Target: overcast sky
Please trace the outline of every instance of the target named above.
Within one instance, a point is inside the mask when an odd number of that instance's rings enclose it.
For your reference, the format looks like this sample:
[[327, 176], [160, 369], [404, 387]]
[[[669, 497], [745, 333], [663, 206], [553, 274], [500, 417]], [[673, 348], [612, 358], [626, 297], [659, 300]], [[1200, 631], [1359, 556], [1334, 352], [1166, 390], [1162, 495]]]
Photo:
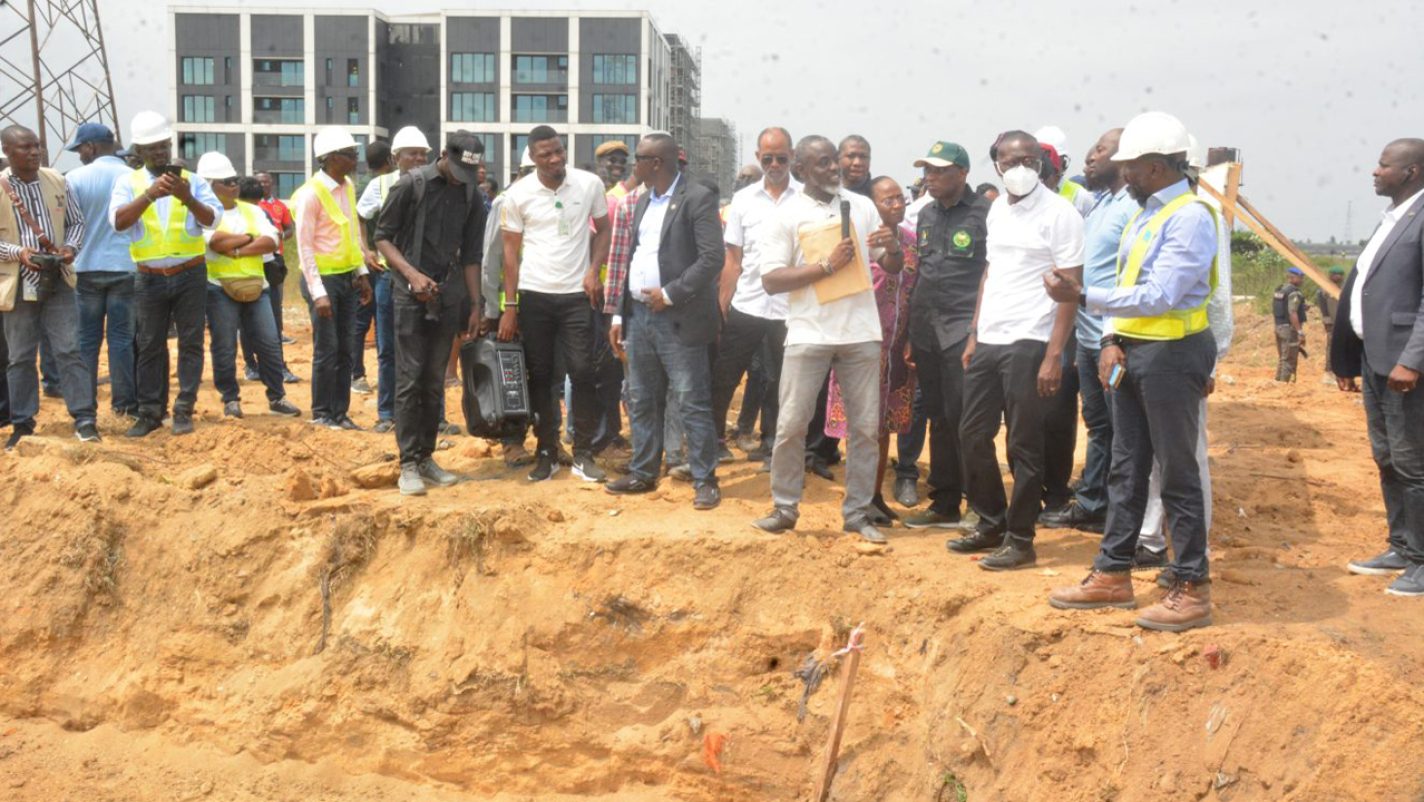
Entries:
[[[826, 0], [645, 0], [569, 0], [530, 8], [650, 9], [663, 33], [677, 33], [702, 49], [702, 114], [729, 118], [738, 129], [744, 163], [752, 159], [755, 132], [768, 125], [784, 125], [795, 135], [860, 133], [872, 141], [872, 171], [912, 181], [912, 162], [939, 138], [961, 142], [974, 158], [970, 181], [994, 180], [986, 149], [998, 131], [1056, 124], [1066, 129], [1075, 168], [1099, 133], [1147, 109], [1173, 112], [1204, 143], [1240, 147], [1246, 167], [1244, 194], [1294, 238], [1345, 237], [1347, 205], [1353, 203], [1353, 238], [1368, 236], [1385, 202], [1372, 194], [1370, 173], [1385, 142], [1401, 136], [1424, 136], [1424, 60], [1417, 37], [1424, 28], [1424, 3], [1408, 0], [1289, 0], [1218, 3], [1184, 1], [1067, 3], [1056, 0], [845, 2]], [[147, 106], [167, 110], [167, 6], [153, 0], [100, 0], [121, 120]], [[454, 0], [371, 0], [371, 6], [388, 14], [470, 7]], [[290, 7], [352, 7], [350, 0], [299, 0]]]

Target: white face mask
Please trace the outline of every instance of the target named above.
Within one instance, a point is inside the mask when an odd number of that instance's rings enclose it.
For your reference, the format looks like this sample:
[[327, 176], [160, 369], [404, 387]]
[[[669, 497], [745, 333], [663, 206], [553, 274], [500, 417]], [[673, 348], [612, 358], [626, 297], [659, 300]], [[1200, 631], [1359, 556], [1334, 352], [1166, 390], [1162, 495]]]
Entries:
[[1038, 172], [1024, 165], [1018, 165], [1003, 173], [1001, 177], [1008, 192], [1016, 196], [1021, 197], [1031, 192], [1039, 184], [1039, 177]]

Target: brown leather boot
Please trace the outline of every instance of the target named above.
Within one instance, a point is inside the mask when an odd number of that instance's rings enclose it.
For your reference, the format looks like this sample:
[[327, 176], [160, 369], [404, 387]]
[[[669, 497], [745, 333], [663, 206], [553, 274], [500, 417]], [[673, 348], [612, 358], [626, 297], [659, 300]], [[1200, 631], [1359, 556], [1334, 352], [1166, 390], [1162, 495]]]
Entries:
[[1178, 580], [1159, 602], [1143, 611], [1136, 622], [1138, 626], [1158, 631], [1179, 632], [1193, 628], [1211, 626], [1210, 584]]
[[1106, 607], [1134, 609], [1136, 605], [1130, 572], [1105, 572], [1093, 569], [1079, 585], [1056, 589], [1050, 594], [1049, 605], [1059, 609], [1096, 609]]

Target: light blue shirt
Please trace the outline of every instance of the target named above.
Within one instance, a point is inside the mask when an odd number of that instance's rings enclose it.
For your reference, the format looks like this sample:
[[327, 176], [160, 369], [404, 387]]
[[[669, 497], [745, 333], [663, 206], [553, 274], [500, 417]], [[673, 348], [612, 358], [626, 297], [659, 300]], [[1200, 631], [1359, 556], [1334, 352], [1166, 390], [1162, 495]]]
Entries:
[[[1133, 287], [1092, 287], [1086, 289], [1087, 308], [1093, 314], [1130, 318], [1156, 316], [1168, 311], [1185, 311], [1202, 305], [1210, 294], [1210, 270], [1218, 248], [1217, 224], [1210, 211], [1201, 203], [1190, 203], [1171, 216], [1148, 247], [1137, 282]], [[1157, 211], [1177, 197], [1191, 192], [1188, 182], [1184, 179], [1150, 196], [1122, 243], [1118, 256], [1124, 260], [1139, 233]]]
[[[647, 291], [661, 287], [659, 256], [662, 228], [673, 195], [681, 178], [680, 172], [664, 195], [660, 195], [650, 186], [648, 204], [638, 228], [638, 244], [630, 260], [628, 290], [634, 300], [646, 303], [648, 299]], [[664, 300], [671, 304], [671, 300], [664, 294]]]
[[[1083, 279], [1084, 287], [1110, 289], [1116, 285], [1116, 268], [1123, 230], [1139, 208], [1125, 186], [1117, 192], [1102, 191], [1085, 219], [1085, 253]], [[1076, 329], [1078, 343], [1089, 349], [1098, 350], [1103, 334], [1104, 318], [1080, 307], [1077, 314]]]
[[133, 272], [135, 267], [129, 253], [129, 238], [114, 231], [109, 219], [108, 210], [115, 182], [132, 171], [124, 161], [112, 155], [106, 155], [67, 173], [66, 177], [69, 193], [78, 202], [87, 225], [84, 247], [79, 252], [73, 264], [76, 273], [107, 271], [112, 272]]
[[[204, 230], [215, 230], [223, 215], [223, 209], [208, 181], [193, 173], [189, 173], [191, 194], [196, 201], [211, 208], [213, 212], [213, 224], [203, 227], [189, 211], [186, 220], [186, 225], [189, 235], [200, 238]], [[117, 210], [132, 202], [135, 198], [132, 182], [125, 176], [114, 183], [106, 218], [110, 228], [114, 228], [114, 223]], [[151, 204], [161, 222], [166, 222], [170, 213], [171, 204], [181, 202], [169, 195]], [[119, 237], [127, 236], [126, 242], [138, 242], [144, 237], [144, 223], [142, 218], [126, 231], [118, 232]], [[157, 268], [169, 267], [189, 261], [188, 257], [169, 257], [144, 263]], [[140, 168], [139, 172], [144, 178], [144, 190], [151, 184], [154, 177], [146, 169]]]

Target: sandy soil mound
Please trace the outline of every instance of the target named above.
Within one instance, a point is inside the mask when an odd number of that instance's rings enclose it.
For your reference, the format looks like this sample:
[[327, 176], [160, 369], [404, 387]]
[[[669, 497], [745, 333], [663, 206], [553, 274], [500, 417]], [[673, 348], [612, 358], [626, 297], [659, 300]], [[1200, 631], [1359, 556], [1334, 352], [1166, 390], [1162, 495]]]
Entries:
[[[482, 442], [456, 436], [441, 461], [468, 481], [411, 501], [394, 493], [391, 436], [332, 432], [264, 415], [223, 422], [215, 394], [205, 386], [195, 435], [125, 442], [114, 419], [96, 448], [75, 443], [58, 404], [46, 402], [40, 434], [0, 460], [0, 666], [0, 799], [30, 800], [779, 800], [808, 798], [839, 686], [835, 651], [859, 622], [868, 632], [833, 800], [1424, 800], [1424, 620], [1417, 602], [1383, 595], [1384, 580], [1346, 575], [1343, 563], [1383, 544], [1383, 511], [1357, 400], [1321, 385], [1318, 357], [1295, 385], [1275, 385], [1268, 325], [1240, 309], [1240, 343], [1222, 369], [1211, 410], [1216, 519], [1213, 546], [1218, 627], [1177, 636], [1138, 631], [1129, 612], [1063, 614], [1045, 605], [1048, 590], [1082, 577], [1097, 540], [1073, 530], [1040, 532], [1038, 567], [1004, 577], [944, 551], [945, 532], [893, 530], [889, 551], [867, 554], [839, 530], [839, 486], [811, 477], [800, 530], [788, 537], [765, 536], [747, 524], [768, 505], [767, 477], [745, 462], [726, 466], [722, 508], [692, 512], [690, 487], [667, 481], [653, 496], [617, 499], [562, 472], [552, 483], [529, 485]], [[1155, 597], [1151, 574], [1139, 575], [1139, 598]], [[305, 376], [307, 350], [298, 345], [291, 362]], [[245, 385], [250, 407], [260, 408], [260, 387]], [[357, 420], [375, 422], [369, 396]]]

